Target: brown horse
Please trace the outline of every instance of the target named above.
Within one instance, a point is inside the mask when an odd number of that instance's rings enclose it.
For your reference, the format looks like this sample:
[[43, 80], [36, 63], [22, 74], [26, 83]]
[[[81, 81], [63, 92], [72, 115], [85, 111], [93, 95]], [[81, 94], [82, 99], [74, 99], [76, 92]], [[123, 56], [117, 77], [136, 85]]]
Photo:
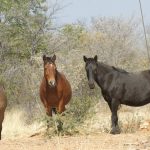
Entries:
[[7, 100], [6, 95], [4, 89], [4, 87], [0, 85], [0, 141], [1, 139], [1, 135], [2, 127], [2, 123], [4, 119], [4, 114], [7, 104]]
[[46, 110], [46, 114], [49, 116], [52, 116], [52, 109], [56, 114], [56, 112], [61, 113], [65, 111], [65, 105], [70, 101], [72, 94], [71, 86], [70, 85], [68, 81], [64, 75], [58, 71], [55, 63], [56, 57], [56, 55], [55, 55], [52, 57], [46, 57], [44, 54], [43, 58], [44, 66], [44, 76], [41, 83], [40, 88], [40, 96], [42, 103], [43, 103]]

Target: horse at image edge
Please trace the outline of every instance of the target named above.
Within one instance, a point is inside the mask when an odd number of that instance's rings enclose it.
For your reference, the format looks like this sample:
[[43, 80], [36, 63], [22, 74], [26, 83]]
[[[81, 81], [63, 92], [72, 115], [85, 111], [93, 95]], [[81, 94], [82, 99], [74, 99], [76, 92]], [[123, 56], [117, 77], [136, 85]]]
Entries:
[[101, 92], [111, 111], [112, 116], [111, 117], [111, 123], [112, 127], [111, 132], [113, 134], [121, 133], [118, 125], [118, 115], [117, 113], [119, 105], [123, 104], [126, 105], [136, 107], [145, 105], [149, 103], [150, 103], [150, 70], [147, 70], [135, 73], [131, 73], [119, 68], [113, 67], [115, 66], [110, 66], [103, 63], [97, 61], [97, 55], [93, 58], [87, 58], [86, 56], [82, 56], [85, 63], [85, 68], [87, 75], [89, 87], [92, 89], [95, 87], [94, 83], [95, 81], [100, 88], [101, 88]]

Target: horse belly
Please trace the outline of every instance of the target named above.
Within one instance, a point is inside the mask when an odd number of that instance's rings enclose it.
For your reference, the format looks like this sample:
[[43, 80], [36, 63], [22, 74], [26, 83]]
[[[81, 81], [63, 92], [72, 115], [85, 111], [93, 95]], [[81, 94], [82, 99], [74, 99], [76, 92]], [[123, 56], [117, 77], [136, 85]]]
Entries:
[[130, 106], [142, 106], [146, 104], [150, 103], [150, 85], [147, 83], [139, 84], [141, 83], [133, 85], [131, 87], [131, 84], [129, 88], [129, 85], [124, 96], [122, 100], [122, 104], [123, 103]]
[[47, 104], [52, 107], [58, 107], [60, 99], [58, 96], [49, 96], [47, 100]]
[[64, 105], [68, 104], [68, 103], [70, 100], [72, 96], [72, 92], [71, 87], [68, 81], [66, 81], [64, 90], [63, 91], [63, 99]]

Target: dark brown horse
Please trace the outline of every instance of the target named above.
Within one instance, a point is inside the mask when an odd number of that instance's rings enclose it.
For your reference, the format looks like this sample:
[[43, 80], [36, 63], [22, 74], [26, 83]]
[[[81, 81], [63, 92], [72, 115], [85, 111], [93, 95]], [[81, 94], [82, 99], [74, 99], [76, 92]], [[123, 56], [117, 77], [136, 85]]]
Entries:
[[2, 125], [2, 123], [4, 119], [4, 114], [7, 104], [7, 100], [6, 95], [4, 89], [4, 87], [0, 85], [0, 141], [1, 139]]
[[123, 104], [126, 105], [136, 107], [145, 105], [149, 103], [150, 103], [150, 70], [147, 70], [135, 73], [128, 72], [122, 69], [107, 65], [101, 62], [97, 62], [97, 55], [93, 58], [87, 58], [85, 55], [83, 58], [85, 62], [85, 69], [87, 74], [89, 87], [92, 89], [95, 87], [94, 81], [96, 82], [101, 89], [102, 94], [106, 102], [107, 102], [112, 114], [111, 118], [112, 124], [112, 128], [111, 133], [114, 134], [120, 133], [120, 130], [118, 124], [118, 117], [117, 113], [119, 105]]
[[70, 85], [68, 81], [64, 75], [58, 71], [55, 63], [56, 57], [56, 55], [55, 55], [52, 57], [46, 57], [44, 54], [43, 58], [44, 66], [44, 76], [41, 83], [40, 88], [40, 96], [42, 103], [43, 103], [46, 110], [46, 114], [49, 116], [52, 116], [52, 111], [53, 109], [56, 114], [56, 112], [61, 113], [65, 111], [65, 105], [70, 101], [72, 94], [71, 86]]

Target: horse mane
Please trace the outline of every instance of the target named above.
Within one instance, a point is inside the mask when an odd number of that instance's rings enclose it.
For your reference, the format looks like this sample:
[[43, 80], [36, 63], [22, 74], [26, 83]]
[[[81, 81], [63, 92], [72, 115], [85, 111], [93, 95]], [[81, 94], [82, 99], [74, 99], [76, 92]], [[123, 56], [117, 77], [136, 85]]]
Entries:
[[98, 65], [99, 66], [105, 70], [112, 70], [112, 67], [102, 62], [99, 62], [97, 63]]
[[112, 67], [113, 69], [118, 72], [123, 73], [128, 73], [126, 70], [114, 67], [113, 65]]
[[101, 68], [102, 66], [105, 71], [107, 70], [111, 71], [110, 70], [118, 71], [116, 72], [123, 73], [130, 73], [126, 71], [126, 70], [112, 66], [110, 66], [104, 63], [100, 62], [98, 62], [98, 67], [100, 64]]

